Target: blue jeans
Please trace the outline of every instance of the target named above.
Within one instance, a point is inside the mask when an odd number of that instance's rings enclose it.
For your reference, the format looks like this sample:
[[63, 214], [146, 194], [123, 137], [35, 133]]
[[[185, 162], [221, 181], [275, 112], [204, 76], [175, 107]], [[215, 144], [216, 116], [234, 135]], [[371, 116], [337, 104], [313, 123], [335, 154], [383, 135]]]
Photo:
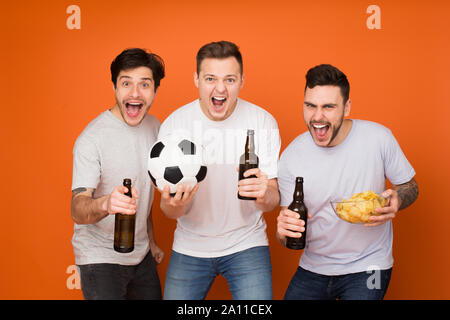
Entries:
[[323, 275], [311, 272], [300, 267], [299, 266], [286, 291], [284, 299], [287, 300], [333, 300], [337, 299], [344, 300], [382, 300], [387, 290], [391, 275], [392, 269], [382, 270], [376, 270], [369, 272], [362, 272], [336, 276], [331, 276]]
[[189, 256], [172, 251], [166, 277], [164, 295], [164, 300], [200, 300], [205, 298], [216, 276], [222, 274], [228, 283], [233, 299], [240, 300], [269, 300], [273, 298], [272, 287], [272, 271], [269, 246], [259, 246], [225, 256], [214, 258], [202, 258]]

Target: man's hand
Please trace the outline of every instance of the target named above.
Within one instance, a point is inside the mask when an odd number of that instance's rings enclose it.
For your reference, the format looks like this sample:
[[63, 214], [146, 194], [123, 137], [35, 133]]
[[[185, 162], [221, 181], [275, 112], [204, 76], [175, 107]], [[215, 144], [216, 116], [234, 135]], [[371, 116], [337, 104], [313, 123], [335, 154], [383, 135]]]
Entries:
[[387, 222], [395, 218], [398, 211], [403, 209], [409, 206], [417, 199], [418, 195], [418, 187], [417, 183], [413, 177], [411, 180], [406, 183], [398, 185], [393, 185], [393, 189], [389, 189], [384, 191], [381, 195], [386, 198], [389, 198], [386, 206], [382, 208], [377, 208], [376, 211], [382, 215], [376, 216], [371, 216], [370, 219], [371, 222], [364, 224], [364, 226], [371, 227], [377, 226]]
[[389, 189], [384, 191], [381, 195], [382, 197], [387, 198], [387, 203], [384, 207], [380, 208], [376, 208], [375, 211], [381, 215], [377, 216], [372, 216], [369, 218], [370, 222], [363, 225], [369, 227], [374, 227], [382, 224], [393, 219], [398, 211], [399, 205], [399, 199], [398, 194], [395, 190]]
[[161, 202], [160, 206], [164, 213], [170, 218], [176, 219], [184, 215], [188, 206], [192, 200], [199, 187], [199, 184], [196, 184], [192, 190], [190, 186], [178, 185], [176, 193], [172, 198], [170, 195], [170, 187], [166, 185], [163, 190], [161, 194]]
[[[305, 232], [305, 221], [300, 219], [299, 214], [295, 212], [290, 210], [286, 207], [282, 207], [279, 215], [277, 218], [277, 237], [281, 244], [285, 246], [286, 244], [286, 237], [299, 238], [301, 237], [301, 232]], [[311, 218], [311, 216], [308, 212], [308, 218]]]
[[123, 186], [116, 186], [111, 194], [103, 196], [99, 198], [92, 198], [96, 189], [81, 187], [72, 191], [71, 212], [72, 218], [76, 224], [94, 224], [111, 214], [121, 213], [124, 214], [135, 214], [137, 209], [136, 200], [138, 197], [137, 191], [132, 187], [132, 199], [124, 194], [129, 190]]
[[152, 255], [155, 260], [157, 264], [161, 263], [165, 255], [165, 253], [158, 247], [154, 241], [150, 241], [150, 243], [149, 243]]
[[[238, 185], [238, 191], [241, 196], [246, 197], [254, 197], [257, 201], [262, 202], [266, 194], [268, 188], [269, 180], [266, 174], [262, 172], [259, 168], [253, 168], [245, 171], [243, 175], [246, 179], [239, 180]], [[257, 177], [254, 178], [246, 178], [253, 175]]]
[[139, 196], [138, 195], [137, 190], [132, 187], [132, 197], [126, 196], [125, 194], [129, 190], [124, 186], [117, 186], [109, 196], [105, 198], [103, 206], [104, 210], [109, 214], [114, 214], [118, 213], [132, 215], [136, 213], [137, 207], [136, 200]]
[[277, 180], [276, 178], [268, 179], [267, 175], [258, 168], [254, 168], [248, 170], [243, 173], [244, 177], [248, 177], [253, 175], [257, 177], [243, 179], [238, 182], [238, 193], [242, 196], [247, 197], [251, 197], [256, 198], [255, 203], [256, 205], [261, 211], [266, 212], [273, 210], [279, 203], [280, 199]]

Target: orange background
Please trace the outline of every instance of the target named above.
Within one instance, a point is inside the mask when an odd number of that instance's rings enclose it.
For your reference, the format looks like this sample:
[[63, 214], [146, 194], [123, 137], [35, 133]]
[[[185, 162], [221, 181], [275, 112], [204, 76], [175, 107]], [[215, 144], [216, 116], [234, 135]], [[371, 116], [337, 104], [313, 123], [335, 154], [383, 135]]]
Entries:
[[[3, 2], [0, 21], [2, 71], [0, 81], [2, 105], [1, 144], [1, 222], [0, 299], [82, 299], [81, 290], [67, 288], [66, 281], [70, 275], [66, 271], [74, 262], [71, 240], [73, 228], [70, 212], [73, 143], [90, 120], [115, 103], [108, 65], [126, 47], [145, 47], [161, 55], [165, 60], [167, 71], [150, 112], [162, 121], [175, 109], [197, 98], [197, 91], [193, 83], [196, 51], [206, 42], [226, 39], [237, 43], [243, 52], [246, 81], [241, 97], [265, 108], [277, 118], [282, 138], [282, 150], [295, 137], [306, 130], [301, 114], [305, 72], [318, 63], [331, 63], [345, 72], [350, 80], [352, 105], [351, 117], [379, 122], [391, 129], [417, 172], [420, 196], [413, 206], [399, 213], [394, 222], [394, 270], [386, 299], [450, 299], [450, 249], [450, 204], [448, 197], [450, 175], [447, 165], [450, 154], [448, 131], [450, 96], [449, 1], [222, 1], [63, 1], [37, 1]], [[274, 299], [281, 299], [297, 265], [300, 254], [281, 247], [275, 237], [277, 210], [266, 215], [273, 267]], [[157, 196], [154, 214], [156, 240], [166, 253], [166, 259], [158, 268], [163, 285], [176, 222], [162, 215]], [[81, 30], [68, 30], [66, 8], [74, 3], [81, 8]], [[366, 8], [373, 3], [381, 8], [381, 30], [368, 30]], [[209, 299], [231, 299], [225, 280], [219, 276], [208, 295]]]

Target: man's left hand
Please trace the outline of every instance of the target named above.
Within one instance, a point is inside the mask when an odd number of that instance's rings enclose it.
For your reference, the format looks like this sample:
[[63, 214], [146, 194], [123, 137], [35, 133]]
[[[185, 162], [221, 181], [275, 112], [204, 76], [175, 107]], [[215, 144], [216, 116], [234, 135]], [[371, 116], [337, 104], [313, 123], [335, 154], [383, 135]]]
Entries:
[[256, 201], [259, 202], [264, 201], [264, 198], [268, 189], [269, 180], [266, 174], [262, 172], [259, 168], [254, 168], [248, 170], [244, 172], [244, 177], [248, 177], [253, 175], [257, 177], [249, 178], [240, 180], [238, 184], [238, 191], [241, 196], [248, 197], [252, 197], [256, 198]]
[[154, 241], [150, 241], [150, 247], [152, 254], [152, 255], [155, 260], [157, 264], [161, 263], [165, 255], [165, 253], [158, 247]]
[[370, 223], [365, 223], [364, 226], [369, 227], [374, 227], [382, 224], [395, 218], [401, 204], [401, 200], [398, 195], [397, 191], [390, 189], [384, 191], [381, 195], [382, 197], [387, 198], [387, 203], [385, 207], [380, 208], [376, 208], [375, 211], [381, 215], [377, 216], [370, 216]]

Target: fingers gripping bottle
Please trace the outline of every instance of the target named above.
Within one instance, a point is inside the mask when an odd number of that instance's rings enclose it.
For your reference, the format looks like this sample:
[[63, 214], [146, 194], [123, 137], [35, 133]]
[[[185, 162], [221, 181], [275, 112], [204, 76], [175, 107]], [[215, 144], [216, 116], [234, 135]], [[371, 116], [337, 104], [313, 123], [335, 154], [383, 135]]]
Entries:
[[286, 247], [290, 249], [299, 250], [305, 248], [307, 227], [307, 221], [308, 209], [304, 203], [303, 182], [303, 177], [296, 177], [296, 182], [295, 189], [292, 202], [289, 206], [288, 209], [295, 212], [299, 214], [299, 219], [304, 220], [305, 224], [304, 226], [305, 230], [301, 233], [301, 237], [299, 238], [286, 237]]
[[[114, 244], [114, 250], [121, 253], [126, 253], [134, 251], [135, 222], [136, 214], [131, 215], [125, 214], [116, 213], [115, 216]], [[123, 184], [129, 190], [124, 194], [127, 196], [132, 197], [131, 190], [131, 179], [124, 179]]]
[[[247, 135], [244, 153], [240, 156], [239, 165], [239, 180], [250, 178], [254, 178], [257, 176], [253, 175], [244, 178], [244, 172], [250, 169], [254, 168], [258, 168], [259, 160], [258, 156], [255, 153], [254, 134], [254, 130], [247, 130]], [[257, 200], [253, 197], [247, 197], [241, 196], [238, 191], [238, 198], [242, 200]]]

